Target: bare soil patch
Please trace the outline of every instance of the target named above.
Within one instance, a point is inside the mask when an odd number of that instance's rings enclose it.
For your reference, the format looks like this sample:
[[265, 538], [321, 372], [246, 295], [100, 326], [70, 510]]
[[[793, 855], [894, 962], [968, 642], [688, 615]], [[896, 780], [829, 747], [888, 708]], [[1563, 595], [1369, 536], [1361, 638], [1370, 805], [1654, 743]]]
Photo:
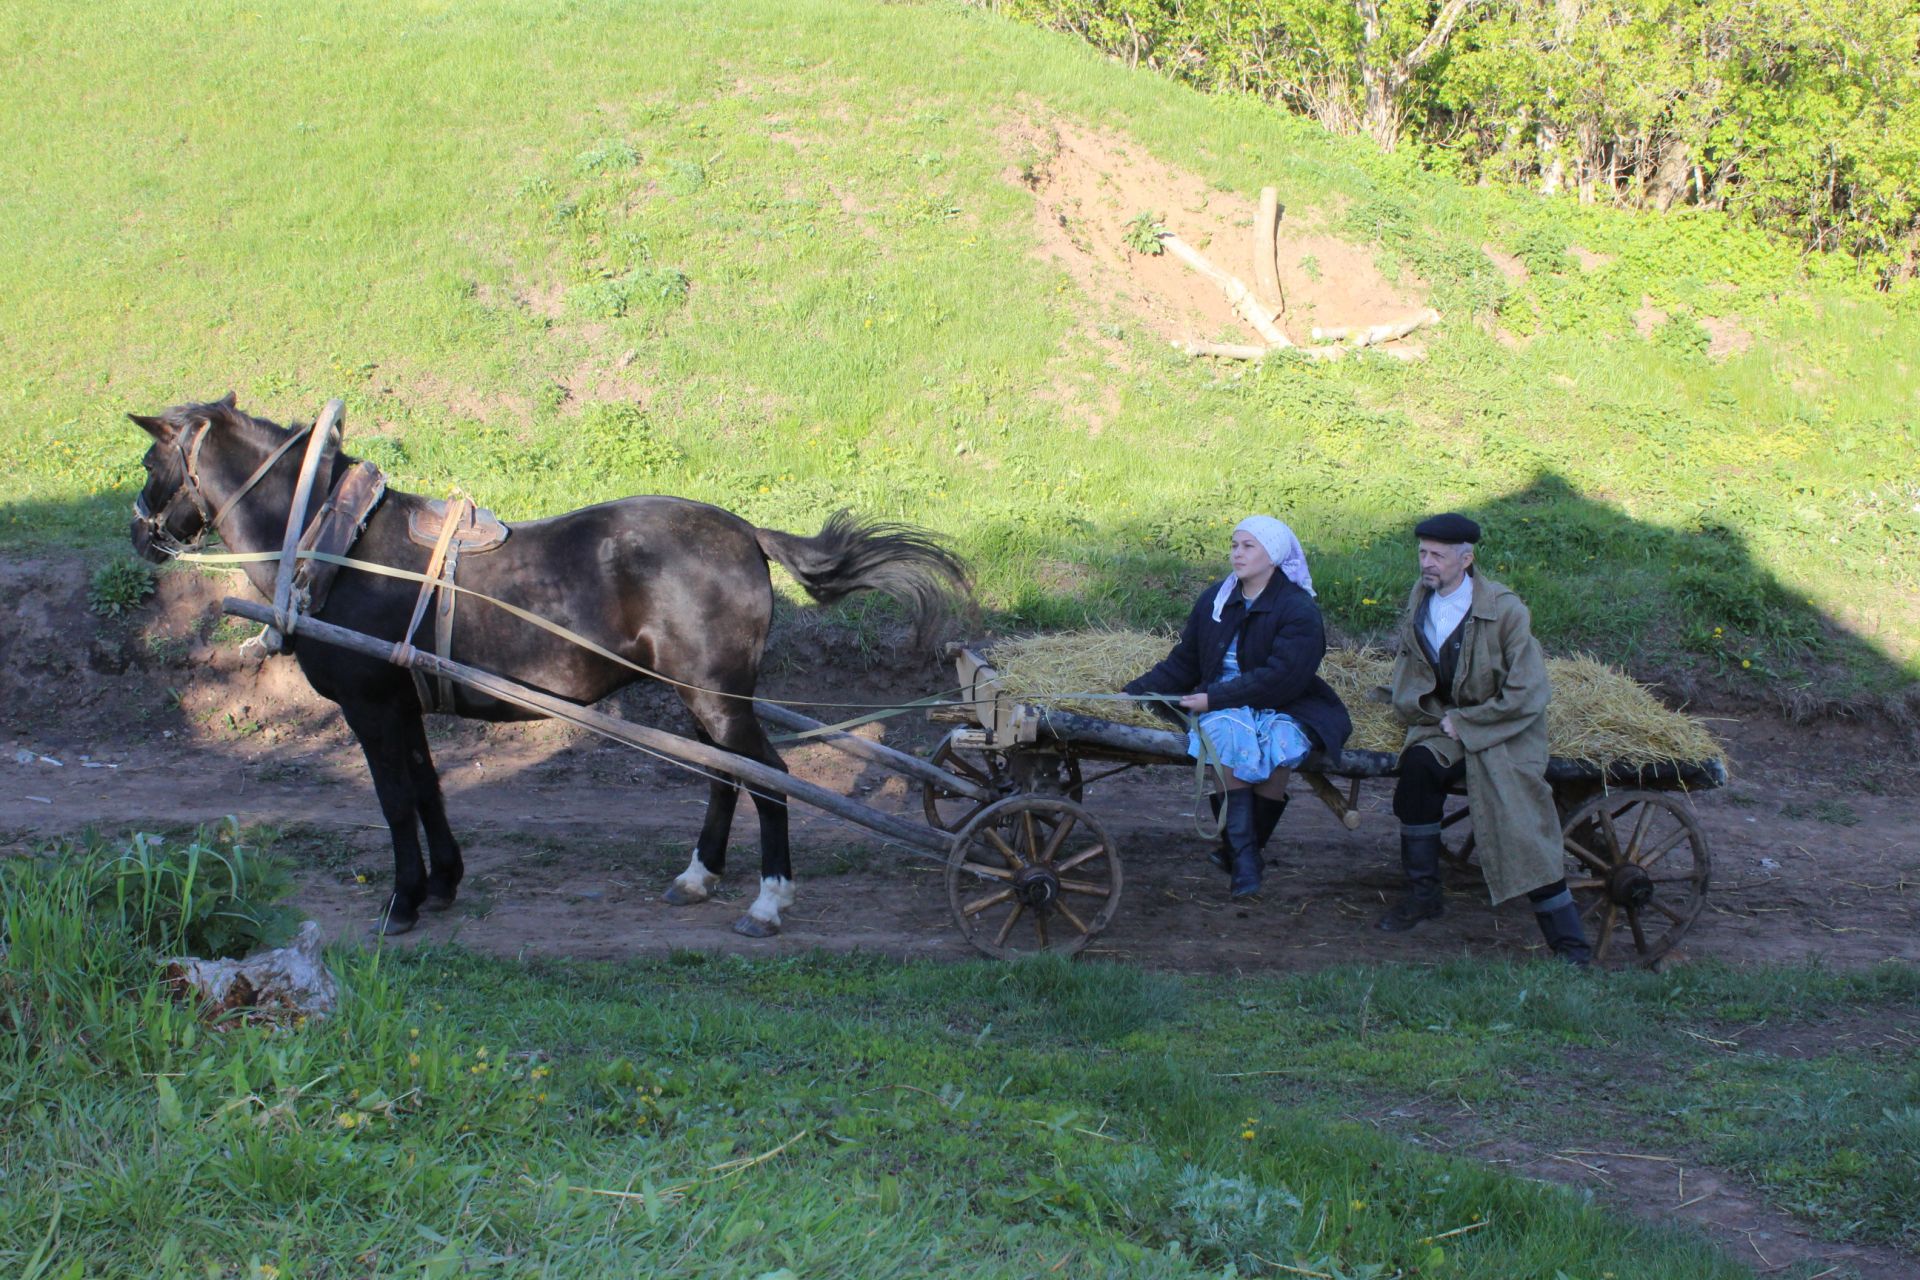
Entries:
[[[1011, 163], [1005, 177], [1033, 193], [1035, 226], [1043, 254], [1062, 265], [1086, 295], [1172, 343], [1192, 339], [1247, 342], [1255, 340], [1219, 289], [1168, 254], [1146, 255], [1127, 248], [1127, 225], [1140, 214], [1151, 214], [1219, 267], [1252, 286], [1254, 203], [1244, 195], [1211, 187], [1198, 176], [1162, 162], [1122, 134], [1062, 119], [1018, 121], [1002, 131]], [[1328, 232], [1316, 210], [1283, 208], [1277, 240], [1279, 275], [1287, 306], [1278, 323], [1296, 343], [1308, 344], [1312, 329], [1372, 325], [1408, 317], [1427, 305], [1419, 284], [1390, 284], [1375, 266], [1371, 252]]]

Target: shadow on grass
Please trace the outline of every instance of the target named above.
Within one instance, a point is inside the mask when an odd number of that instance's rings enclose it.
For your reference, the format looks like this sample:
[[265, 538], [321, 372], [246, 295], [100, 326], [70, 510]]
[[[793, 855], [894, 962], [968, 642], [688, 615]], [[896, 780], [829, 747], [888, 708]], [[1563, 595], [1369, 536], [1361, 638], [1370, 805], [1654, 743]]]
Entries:
[[[1914, 670], [1783, 583], [1755, 558], [1740, 534], [1707, 520], [1671, 528], [1634, 518], [1607, 502], [1585, 495], [1557, 473], [1542, 471], [1528, 485], [1488, 502], [1461, 507], [1483, 526], [1478, 566], [1517, 590], [1532, 610], [1535, 632], [1551, 652], [1589, 651], [1690, 701], [1705, 693], [1774, 702], [1792, 719], [1876, 711], [1905, 726], [1920, 718], [1920, 683]], [[1045, 573], [1009, 605], [1001, 621], [1012, 630], [1120, 624], [1178, 626], [1203, 585], [1225, 572], [1227, 536], [1247, 497], [1197, 495], [1191, 511], [1107, 526], [1098, 544], [1035, 551], [1032, 529], [1003, 529], [987, 534], [1060, 571]], [[1363, 642], [1387, 643], [1415, 576], [1413, 525], [1428, 509], [1413, 494], [1399, 519], [1372, 523], [1355, 534], [1316, 539], [1313, 511], [1273, 511], [1302, 530], [1321, 604], [1334, 631]]]

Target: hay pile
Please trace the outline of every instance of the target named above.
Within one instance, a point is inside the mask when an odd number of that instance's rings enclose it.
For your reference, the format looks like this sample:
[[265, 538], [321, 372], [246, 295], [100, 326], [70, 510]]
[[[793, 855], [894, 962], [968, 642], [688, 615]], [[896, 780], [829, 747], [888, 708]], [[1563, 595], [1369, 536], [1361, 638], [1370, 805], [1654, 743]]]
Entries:
[[1163, 729], [1172, 727], [1144, 702], [1062, 699], [1059, 694], [1118, 692], [1123, 685], [1151, 668], [1172, 650], [1177, 634], [1097, 630], [1046, 634], [997, 642], [986, 656], [1000, 674], [1004, 687], [1016, 700], [1092, 716], [1122, 724]]
[[[1640, 767], [1667, 762], [1694, 762], [1724, 757], [1723, 747], [1700, 722], [1663, 706], [1647, 688], [1625, 674], [1588, 656], [1548, 659], [1553, 695], [1547, 715], [1550, 753], [1572, 761]], [[1019, 700], [1064, 709], [1120, 723], [1159, 728], [1169, 727], [1143, 703], [1062, 698], [1062, 694], [1113, 692], [1166, 656], [1177, 637], [1169, 634], [1120, 631], [1093, 631], [1036, 636], [997, 643], [988, 655], [1008, 691]], [[1372, 690], [1387, 684], [1394, 660], [1385, 650], [1330, 648], [1319, 672], [1345, 703], [1355, 724], [1348, 749], [1397, 753], [1405, 733], [1384, 701], [1376, 700]]]

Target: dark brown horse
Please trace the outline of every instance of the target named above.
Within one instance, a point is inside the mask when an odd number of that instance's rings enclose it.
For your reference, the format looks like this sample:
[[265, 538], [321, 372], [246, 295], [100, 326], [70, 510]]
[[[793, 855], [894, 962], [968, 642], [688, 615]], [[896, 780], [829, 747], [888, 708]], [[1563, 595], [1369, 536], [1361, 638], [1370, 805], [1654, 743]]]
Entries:
[[[769, 559], [780, 562], [819, 602], [873, 588], [905, 602], [925, 632], [968, 584], [964, 565], [929, 536], [907, 526], [860, 523], [838, 512], [814, 538], [759, 528], [720, 508], [676, 497], [630, 497], [515, 526], [502, 547], [460, 561], [459, 585], [525, 609], [675, 682], [703, 741], [782, 769], [751, 704], [772, 615]], [[201, 541], [210, 525], [233, 552], [277, 551], [282, 544], [301, 459], [292, 430], [240, 412], [231, 394], [220, 402], [177, 406], [158, 418], [130, 415], [153, 439], [131, 535], [136, 552], [155, 563]], [[421, 697], [407, 669], [296, 636], [287, 643], [314, 690], [337, 703], [364, 752], [395, 850], [394, 888], [381, 928], [393, 934], [415, 927], [420, 912], [450, 907], [464, 872], [425, 735]], [[478, 600], [465, 597], [447, 656], [584, 705], [640, 678], [634, 671]], [[418, 584], [343, 568], [314, 617], [384, 640], [399, 641], [415, 610]], [[771, 936], [793, 897], [786, 802], [755, 792], [762, 848], [761, 893], [734, 927], [747, 936]], [[664, 895], [675, 905], [705, 900], [722, 874], [739, 789], [730, 779], [716, 778], [691, 863]], [[425, 573], [432, 552], [409, 536], [409, 515], [427, 506], [418, 495], [388, 490], [350, 551], [354, 559]], [[452, 714], [487, 720], [526, 719], [530, 713], [463, 686], [454, 686]], [[314, 509], [355, 460], [338, 453], [315, 487]], [[244, 566], [252, 585], [271, 598], [278, 566], [268, 561]], [[423, 652], [436, 652], [432, 610], [408, 639]], [[424, 827], [430, 866], [424, 862], [418, 832]]]

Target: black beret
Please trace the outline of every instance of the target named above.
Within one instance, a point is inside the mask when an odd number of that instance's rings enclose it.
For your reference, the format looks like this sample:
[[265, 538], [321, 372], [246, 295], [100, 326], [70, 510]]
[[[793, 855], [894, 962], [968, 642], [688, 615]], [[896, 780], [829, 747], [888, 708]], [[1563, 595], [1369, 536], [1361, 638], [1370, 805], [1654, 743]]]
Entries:
[[1415, 529], [1415, 537], [1450, 544], [1477, 543], [1481, 536], [1480, 527], [1475, 521], [1461, 514], [1449, 512], [1429, 517], [1418, 524]]

